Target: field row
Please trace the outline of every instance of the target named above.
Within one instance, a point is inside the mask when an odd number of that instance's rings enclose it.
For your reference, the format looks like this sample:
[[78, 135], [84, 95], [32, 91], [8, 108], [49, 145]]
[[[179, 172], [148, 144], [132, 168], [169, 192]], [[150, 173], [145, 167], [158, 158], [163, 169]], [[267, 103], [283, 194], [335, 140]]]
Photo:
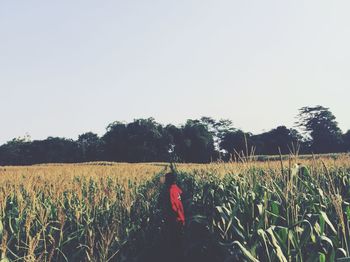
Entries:
[[[335, 261], [349, 256], [350, 187], [350, 157], [345, 155], [318, 159], [288, 159], [280, 161], [230, 163], [194, 164], [178, 164], [176, 168], [178, 175], [178, 183], [184, 192], [183, 200], [186, 217], [185, 239], [182, 251], [186, 261]], [[0, 167], [0, 224], [1, 258], [5, 261], [110, 261], [161, 261], [162, 233], [162, 217], [158, 200], [162, 187], [160, 175], [169, 170], [168, 165], [160, 163], [148, 164], [118, 164], [96, 163], [75, 165], [43, 165], [23, 167]]]

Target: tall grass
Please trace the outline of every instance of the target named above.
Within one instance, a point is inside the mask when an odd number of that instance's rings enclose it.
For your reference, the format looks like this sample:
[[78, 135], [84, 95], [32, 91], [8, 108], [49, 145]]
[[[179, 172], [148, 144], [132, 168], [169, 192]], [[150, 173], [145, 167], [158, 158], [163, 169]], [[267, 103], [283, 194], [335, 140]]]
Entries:
[[[185, 193], [184, 202], [187, 219], [184, 253], [188, 260], [215, 261], [335, 261], [349, 256], [350, 186], [350, 156], [342, 155], [335, 157], [300, 159], [296, 156], [278, 161], [255, 162], [250, 159], [236, 163], [186, 164], [177, 164], [180, 185]], [[162, 242], [162, 220], [157, 200], [161, 191], [160, 174], [166, 171], [168, 164], [128, 164], [95, 163], [79, 165], [43, 165], [27, 167], [0, 167], [0, 244], [1, 259], [15, 261], [142, 261], [158, 252]]]

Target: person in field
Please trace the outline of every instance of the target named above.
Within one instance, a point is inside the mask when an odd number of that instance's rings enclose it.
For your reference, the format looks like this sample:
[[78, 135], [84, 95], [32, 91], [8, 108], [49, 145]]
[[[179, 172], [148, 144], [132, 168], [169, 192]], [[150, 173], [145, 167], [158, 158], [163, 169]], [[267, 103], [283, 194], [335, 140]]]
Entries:
[[176, 173], [166, 173], [165, 176], [165, 182], [163, 194], [163, 208], [162, 206], [164, 226], [163, 229], [165, 250], [170, 256], [168, 257], [168, 261], [181, 261], [182, 255], [182, 248], [183, 234], [185, 222], [185, 215], [182, 201], [181, 199], [182, 191], [176, 183]]

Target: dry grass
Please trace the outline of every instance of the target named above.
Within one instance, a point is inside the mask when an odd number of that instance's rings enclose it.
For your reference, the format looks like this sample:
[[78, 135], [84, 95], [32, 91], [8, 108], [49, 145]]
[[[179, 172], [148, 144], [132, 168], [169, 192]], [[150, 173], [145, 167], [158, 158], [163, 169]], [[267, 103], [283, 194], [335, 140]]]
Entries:
[[[50, 164], [27, 166], [11, 166], [0, 167], [0, 186], [11, 184], [13, 186], [20, 184], [24, 184], [34, 187], [39, 186], [41, 182], [46, 185], [65, 187], [69, 186], [76, 177], [82, 177], [100, 180], [107, 177], [120, 184], [127, 184], [131, 182], [137, 184], [150, 178], [155, 174], [169, 170], [169, 165], [166, 163], [137, 163], [133, 164], [125, 163], [97, 162], [74, 164]], [[195, 174], [208, 173], [216, 174], [221, 177], [226, 174], [241, 174], [252, 168], [265, 170], [266, 173], [280, 171], [282, 163], [284, 168], [289, 168], [291, 165], [300, 164], [311, 167], [311, 172], [316, 173], [324, 168], [323, 163], [327, 166], [333, 168], [350, 168], [350, 156], [346, 154], [343, 155], [339, 155], [335, 158], [331, 157], [327, 157], [314, 159], [310, 158], [306, 159], [292, 158], [288, 160], [279, 161], [277, 160], [261, 162], [243, 162], [199, 164], [185, 164], [181, 163], [177, 164], [177, 169], [182, 172], [195, 173]]]

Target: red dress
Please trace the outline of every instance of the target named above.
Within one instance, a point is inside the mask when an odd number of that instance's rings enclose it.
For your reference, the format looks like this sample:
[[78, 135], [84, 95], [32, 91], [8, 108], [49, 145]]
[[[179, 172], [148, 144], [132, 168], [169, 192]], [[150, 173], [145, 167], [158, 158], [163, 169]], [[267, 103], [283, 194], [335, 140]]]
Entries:
[[181, 199], [182, 190], [175, 184], [174, 184], [172, 185], [171, 185], [169, 190], [170, 192], [170, 199], [171, 207], [174, 212], [176, 215], [176, 221], [181, 223], [183, 226], [185, 223], [185, 219], [183, 205]]

